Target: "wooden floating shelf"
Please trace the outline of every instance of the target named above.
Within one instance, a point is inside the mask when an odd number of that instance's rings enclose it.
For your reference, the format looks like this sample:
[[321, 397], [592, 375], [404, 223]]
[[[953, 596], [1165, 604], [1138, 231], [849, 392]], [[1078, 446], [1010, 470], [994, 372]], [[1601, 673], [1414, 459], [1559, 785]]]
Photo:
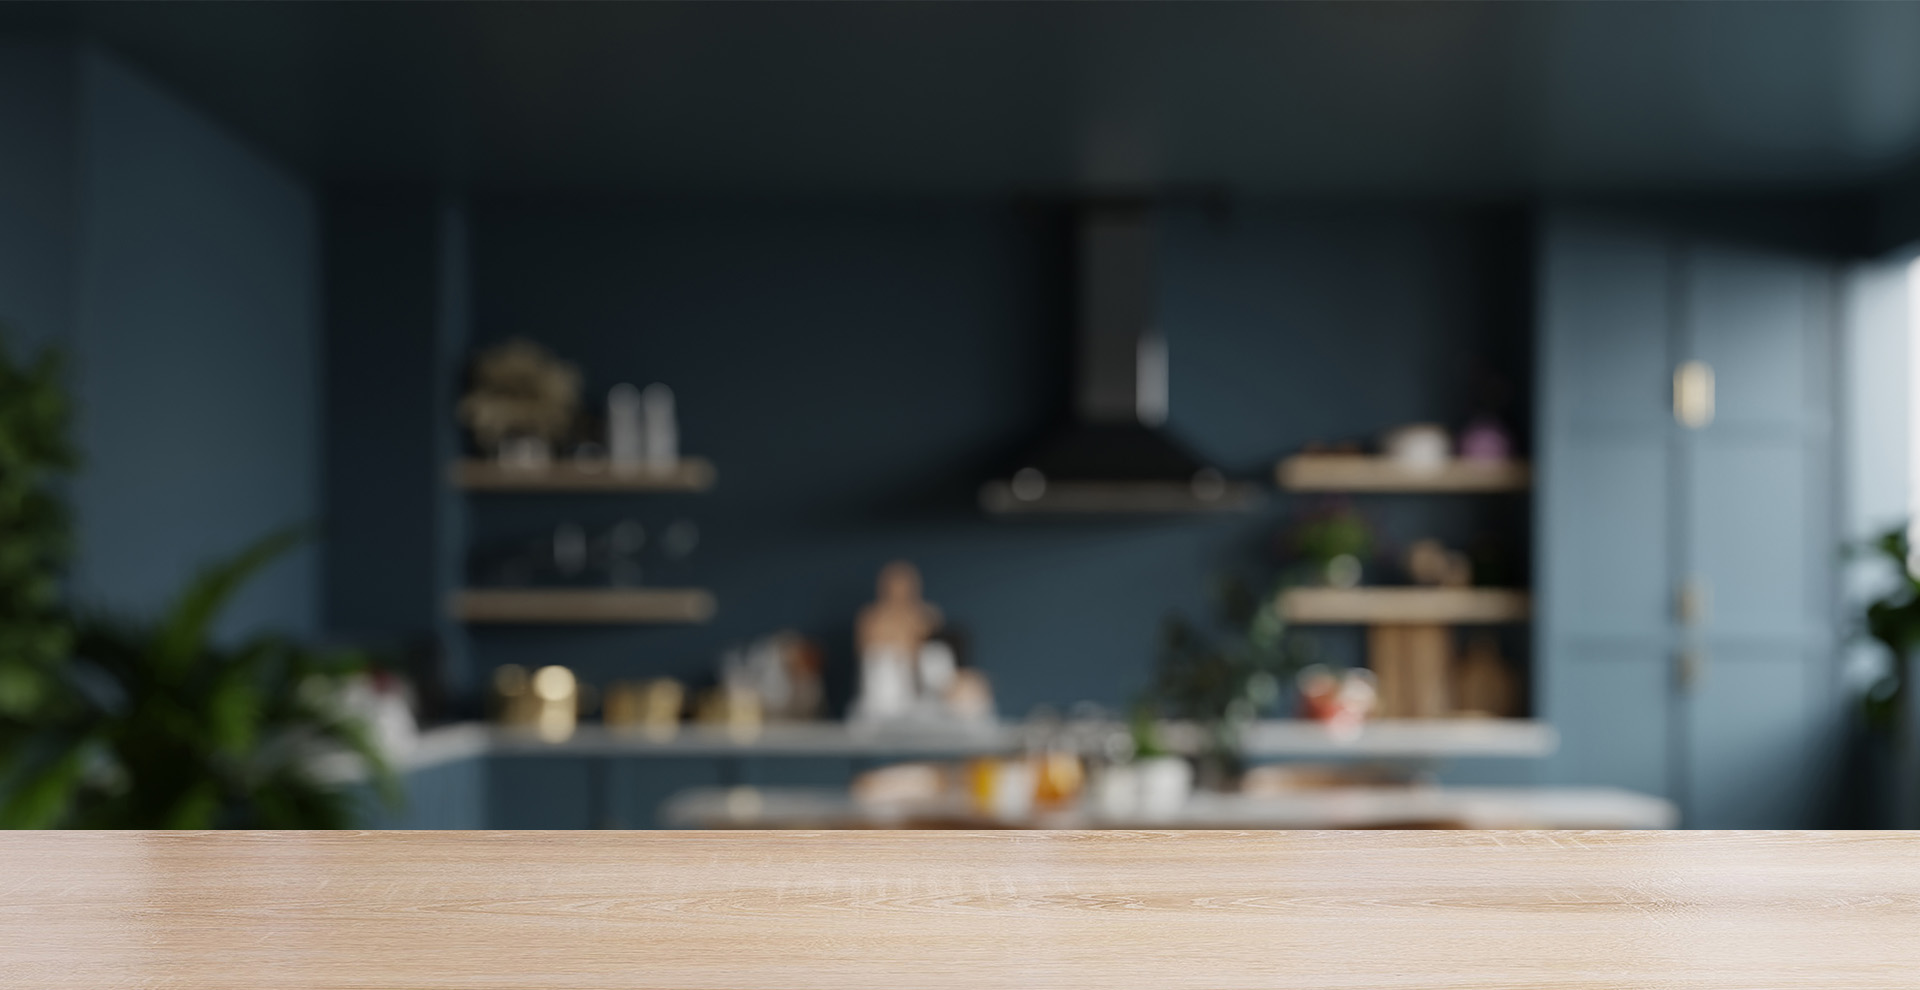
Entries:
[[713, 595], [704, 589], [471, 589], [457, 592], [451, 605], [456, 618], [467, 623], [562, 624], [698, 624], [711, 619], [716, 607]]
[[1410, 624], [1492, 624], [1526, 622], [1530, 616], [1530, 595], [1518, 589], [1414, 587], [1361, 587], [1348, 589], [1336, 588], [1290, 588], [1279, 595], [1280, 614], [1286, 621], [1298, 624], [1352, 624], [1375, 625]]
[[561, 459], [540, 468], [517, 468], [486, 459], [464, 459], [455, 464], [452, 471], [454, 483], [463, 490], [510, 492], [704, 492], [715, 484], [716, 472], [712, 464], [704, 458], [685, 458], [664, 469], [643, 467], [617, 471], [607, 460]]
[[1064, 515], [1191, 514], [1248, 511], [1258, 506], [1263, 498], [1256, 485], [1245, 482], [1225, 482], [1212, 490], [1197, 490], [1193, 484], [1178, 482], [1050, 482], [1041, 494], [1031, 499], [1018, 497], [1008, 481], [991, 481], [982, 486], [978, 497], [983, 510], [992, 515]]
[[1480, 493], [1525, 491], [1531, 484], [1531, 468], [1526, 462], [1453, 460], [1431, 468], [1410, 467], [1390, 458], [1365, 455], [1303, 454], [1283, 459], [1276, 468], [1276, 482], [1284, 491], [1398, 492], [1415, 493]]

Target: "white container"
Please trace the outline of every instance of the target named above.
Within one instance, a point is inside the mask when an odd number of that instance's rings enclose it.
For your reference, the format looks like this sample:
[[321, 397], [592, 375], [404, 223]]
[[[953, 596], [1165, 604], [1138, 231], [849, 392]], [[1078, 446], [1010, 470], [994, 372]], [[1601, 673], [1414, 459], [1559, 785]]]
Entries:
[[641, 398], [640, 391], [630, 383], [620, 383], [609, 390], [607, 401], [607, 446], [610, 465], [618, 473], [630, 473], [639, 470], [645, 458], [645, 444]]
[[654, 382], [641, 391], [640, 400], [643, 410], [644, 434], [644, 458], [649, 470], [659, 472], [669, 471], [675, 467], [679, 458], [679, 437], [673, 390], [663, 384]]
[[913, 661], [904, 650], [894, 647], [877, 647], [865, 652], [860, 658], [860, 679], [857, 696], [852, 705], [851, 716], [857, 721], [887, 720], [907, 716], [912, 710], [915, 699]]
[[1388, 458], [1408, 468], [1418, 470], [1439, 470], [1449, 462], [1451, 445], [1450, 438], [1444, 427], [1429, 423], [1416, 423], [1400, 427], [1387, 433], [1383, 440], [1383, 451]]
[[1094, 815], [1101, 820], [1124, 820], [1133, 818], [1139, 813], [1140, 793], [1140, 775], [1132, 765], [1114, 764], [1100, 769], [1093, 775], [1088, 788], [1088, 804]]
[[1192, 765], [1184, 758], [1176, 756], [1158, 756], [1135, 761], [1133, 767], [1138, 776], [1139, 800], [1139, 813], [1143, 818], [1158, 819], [1171, 818], [1184, 808], [1192, 792], [1194, 775]]
[[988, 810], [991, 815], [1004, 821], [1016, 821], [1024, 819], [1031, 814], [1035, 798], [1036, 776], [1034, 765], [1025, 759], [1001, 760], [994, 768], [988, 802]]

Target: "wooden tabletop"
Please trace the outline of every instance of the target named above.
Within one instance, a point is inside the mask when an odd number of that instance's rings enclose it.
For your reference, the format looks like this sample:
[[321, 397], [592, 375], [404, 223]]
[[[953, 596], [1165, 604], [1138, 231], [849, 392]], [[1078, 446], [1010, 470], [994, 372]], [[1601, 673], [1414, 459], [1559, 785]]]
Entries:
[[471, 833], [19, 833], [0, 835], [0, 986], [11, 988], [684, 988], [1249, 988], [1622, 990], [1626, 988], [1920, 988], [1920, 837], [1879, 833], [1259, 832]]

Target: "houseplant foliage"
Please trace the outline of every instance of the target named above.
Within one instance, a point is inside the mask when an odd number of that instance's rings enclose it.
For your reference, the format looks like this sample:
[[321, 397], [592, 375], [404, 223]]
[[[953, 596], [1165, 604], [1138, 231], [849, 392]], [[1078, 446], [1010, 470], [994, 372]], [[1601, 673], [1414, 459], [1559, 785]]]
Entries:
[[1201, 755], [1203, 777], [1221, 779], [1237, 771], [1241, 730], [1280, 698], [1280, 679], [1296, 671], [1301, 664], [1297, 646], [1290, 642], [1273, 594], [1260, 595], [1238, 578], [1224, 578], [1214, 588], [1219, 619], [1211, 631], [1177, 614], [1165, 618], [1149, 701], [1136, 715], [1136, 745], [1147, 755], [1158, 751], [1160, 745], [1151, 735], [1150, 715], [1190, 720], [1205, 727], [1207, 748]]
[[1346, 502], [1337, 500], [1325, 503], [1298, 519], [1283, 536], [1282, 541], [1286, 554], [1296, 562], [1286, 574], [1293, 582], [1309, 585], [1351, 586], [1358, 583], [1373, 547], [1373, 531], [1364, 516]]
[[393, 781], [361, 723], [337, 705], [342, 679], [365, 666], [357, 654], [315, 651], [281, 635], [259, 635], [229, 646], [211, 634], [222, 608], [250, 577], [303, 538], [296, 529], [276, 533], [201, 571], [159, 619], [147, 621], [73, 610], [62, 603], [60, 580], [69, 542], [68, 522], [55, 485], [71, 463], [57, 359], [44, 355], [23, 369], [0, 350], [0, 611], [0, 827], [212, 827], [329, 828], [352, 824], [354, 795], [318, 774], [316, 757], [341, 752], [357, 754], [390, 797]]
[[69, 518], [56, 486], [76, 461], [67, 439], [68, 409], [61, 383], [62, 370], [58, 354], [46, 349], [26, 364], [14, 362], [0, 337], [0, 787], [6, 783], [7, 755], [17, 753], [32, 734], [32, 722], [64, 702], [63, 677], [73, 640], [72, 627], [62, 603], [60, 578], [70, 551]]
[[75, 622], [72, 652], [51, 702], [21, 722], [13, 746], [12, 786], [0, 807], [0, 824], [18, 827], [339, 828], [354, 823], [354, 795], [316, 771], [316, 758], [343, 751], [358, 755], [390, 798], [394, 783], [363, 724], [338, 706], [340, 682], [366, 665], [356, 653], [316, 651], [282, 635], [259, 634], [229, 647], [210, 635], [221, 609], [247, 578], [299, 541], [299, 532], [283, 530], [202, 571], [158, 621], [144, 622], [100, 614], [83, 615]]
[[1866, 547], [1889, 563], [1897, 576], [1892, 588], [1868, 606], [1865, 616], [1866, 633], [1888, 648], [1892, 661], [1882, 678], [1869, 688], [1864, 698], [1866, 720], [1869, 727], [1884, 732], [1897, 728], [1905, 686], [1904, 662], [1920, 644], [1920, 577], [1916, 577], [1912, 565], [1912, 551], [1906, 526], [1887, 530]]

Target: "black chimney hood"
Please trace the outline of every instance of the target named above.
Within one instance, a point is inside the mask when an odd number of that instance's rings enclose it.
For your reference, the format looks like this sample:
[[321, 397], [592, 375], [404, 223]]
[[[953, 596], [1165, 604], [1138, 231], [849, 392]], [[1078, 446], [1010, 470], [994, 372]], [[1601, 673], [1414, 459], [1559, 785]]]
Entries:
[[1058, 513], [1186, 513], [1244, 511], [1260, 503], [1263, 494], [1254, 483], [1231, 481], [1164, 430], [1168, 409], [1168, 353], [1155, 324], [1152, 212], [1148, 203], [1105, 201], [1080, 207], [1077, 214], [1077, 273], [1074, 419], [1028, 451], [1008, 478], [987, 482], [980, 491], [981, 507], [995, 515]]

